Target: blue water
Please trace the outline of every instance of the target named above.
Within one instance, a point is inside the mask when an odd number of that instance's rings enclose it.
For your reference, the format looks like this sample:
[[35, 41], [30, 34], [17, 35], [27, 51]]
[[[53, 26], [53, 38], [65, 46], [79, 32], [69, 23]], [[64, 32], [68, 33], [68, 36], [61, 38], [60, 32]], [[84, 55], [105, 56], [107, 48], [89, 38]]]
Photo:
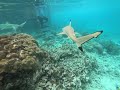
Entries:
[[58, 27], [62, 28], [64, 26], [68, 24], [70, 19], [72, 20], [72, 25], [75, 29], [75, 31], [81, 31], [94, 32], [96, 30], [104, 30], [104, 34], [110, 39], [115, 39], [119, 38], [120, 31], [120, 1], [118, 0], [79, 0], [77, 1], [78, 0], [71, 2], [70, 1], [66, 2], [65, 3], [61, 2], [58, 3], [54, 2], [48, 5], [50, 12], [50, 16], [51, 24]]
[[[26, 21], [26, 23], [22, 28], [22, 33], [25, 33], [33, 35], [38, 42], [40, 46], [44, 49], [48, 50], [55, 50], [55, 49], [68, 44], [68, 47], [70, 44], [76, 47], [71, 50], [78, 50], [78, 47], [75, 46], [76, 45], [75, 43], [64, 37], [57, 36], [56, 34], [62, 31], [62, 28], [67, 25], [68, 25], [70, 20], [72, 21], [72, 26], [75, 30], [75, 32], [82, 33], [92, 33], [98, 31], [103, 30], [103, 34], [98, 37], [100, 38], [96, 38], [93, 40], [97, 40], [90, 43], [86, 43], [89, 45], [84, 47], [88, 47], [88, 52], [86, 48], [82, 48], [85, 50], [86, 49], [87, 54], [91, 56], [89, 57], [95, 58], [99, 67], [95, 74], [96, 77], [94, 77], [94, 73], [91, 75], [93, 75], [92, 79], [93, 79], [90, 89], [85, 89], [88, 90], [116, 90], [116, 85], [120, 85], [119, 83], [120, 79], [120, 50], [120, 0], [46, 0], [46, 6], [45, 13], [48, 18], [49, 21], [47, 29], [45, 28], [40, 28], [38, 23], [34, 19], [37, 14], [33, 5], [33, 3], [26, 3], [18, 4], [18, 9], [17, 7], [10, 11], [5, 9], [3, 11], [5, 12], [0, 12], [0, 17], [1, 19], [0, 24], [7, 22], [15, 24], [20, 24]], [[102, 51], [102, 55], [97, 52], [96, 51], [96, 50], [101, 51]], [[106, 44], [105, 40], [110, 40]], [[58, 52], [64, 53], [63, 52], [58, 49]], [[115, 40], [115, 43], [111, 42]], [[99, 41], [102, 39], [103, 42]], [[3, 30], [0, 34], [4, 32]], [[71, 56], [74, 54], [72, 52]], [[69, 50], [69, 47], [66, 48]], [[24, 7], [21, 6], [23, 5]], [[89, 47], [90, 44], [90, 49]], [[65, 54], [65, 49], [64, 52]], [[117, 54], [115, 53], [118, 52]]]

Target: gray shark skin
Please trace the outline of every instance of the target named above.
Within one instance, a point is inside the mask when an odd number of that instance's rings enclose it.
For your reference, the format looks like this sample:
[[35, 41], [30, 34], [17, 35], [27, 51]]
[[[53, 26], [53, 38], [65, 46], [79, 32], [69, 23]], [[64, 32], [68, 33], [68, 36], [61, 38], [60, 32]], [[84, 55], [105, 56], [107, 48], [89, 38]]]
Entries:
[[23, 23], [19, 25], [17, 24], [13, 24], [6, 22], [8, 23], [2, 24], [0, 24], [0, 31], [4, 31], [9, 30], [7, 29], [14, 30], [16, 33], [17, 31], [17, 29], [24, 26], [26, 22]]
[[78, 38], [77, 38], [75, 34], [74, 29], [71, 25], [71, 20], [69, 24], [70, 25], [68, 25], [63, 28], [62, 27], [62, 32], [57, 35], [59, 35], [63, 34], [67, 35], [70, 39], [74, 41], [79, 49], [83, 52], [82, 44], [83, 44], [90, 40], [94, 38], [96, 38], [101, 34], [102, 34], [103, 31], [101, 30], [102, 31], [98, 31], [94, 33], [83, 36], [82, 36]]

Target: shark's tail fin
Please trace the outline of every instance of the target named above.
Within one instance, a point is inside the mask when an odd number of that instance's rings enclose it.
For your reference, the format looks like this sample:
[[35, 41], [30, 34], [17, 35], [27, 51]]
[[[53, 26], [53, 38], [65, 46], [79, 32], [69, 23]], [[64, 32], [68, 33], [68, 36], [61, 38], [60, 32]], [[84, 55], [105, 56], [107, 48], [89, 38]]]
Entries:
[[26, 21], [24, 22], [23, 23], [19, 25], [19, 27], [23, 27], [26, 23]]
[[77, 38], [76, 45], [77, 43], [78, 48], [82, 51], [83, 51], [82, 47], [82, 43], [83, 44], [88, 41], [92, 39], [92, 38], [96, 38], [104, 31], [99, 31], [95, 32], [95, 33], [84, 36]]

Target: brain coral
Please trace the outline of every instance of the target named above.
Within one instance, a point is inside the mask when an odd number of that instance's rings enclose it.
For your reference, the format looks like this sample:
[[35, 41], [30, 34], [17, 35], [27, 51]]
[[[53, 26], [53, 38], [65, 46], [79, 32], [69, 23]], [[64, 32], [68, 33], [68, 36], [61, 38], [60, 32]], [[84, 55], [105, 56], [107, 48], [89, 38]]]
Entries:
[[20, 70], [26, 69], [29, 70], [27, 69], [32, 69], [36, 67], [37, 61], [37, 54], [41, 53], [40, 52], [40, 49], [38, 47], [36, 43], [37, 43], [32, 37], [26, 34], [17, 34], [19, 35], [5, 36], [0, 36], [0, 68], [1, 66], [0, 71], [0, 73], [5, 72], [9, 72], [13, 73]]
[[[3, 89], [8, 90], [15, 89], [15, 87], [13, 88], [11, 87], [16, 86], [18, 88], [19, 84], [24, 83], [22, 80], [19, 80], [23, 77], [26, 81], [26, 77], [25, 79], [26, 76], [28, 80], [28, 75], [25, 74], [31, 74], [31, 77], [33, 73], [32, 72], [36, 71], [36, 70], [38, 67], [38, 61], [42, 59], [42, 57], [40, 56], [44, 55], [43, 51], [38, 47], [38, 43], [32, 38], [32, 36], [25, 34], [20, 33], [22, 34], [17, 34], [6, 36], [8, 35], [4, 36], [0, 36], [0, 86], [1, 90]], [[20, 89], [16, 89], [18, 90]], [[30, 76], [29, 77], [30, 79]]]

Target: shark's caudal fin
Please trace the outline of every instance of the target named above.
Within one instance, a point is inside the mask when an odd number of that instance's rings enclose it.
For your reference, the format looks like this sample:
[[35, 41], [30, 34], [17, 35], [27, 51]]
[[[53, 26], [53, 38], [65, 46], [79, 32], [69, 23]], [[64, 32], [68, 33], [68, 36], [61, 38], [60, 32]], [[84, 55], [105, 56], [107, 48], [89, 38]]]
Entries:
[[84, 36], [83, 36], [79, 38], [77, 38], [77, 42], [76, 43], [78, 47], [81, 51], [83, 51], [82, 47], [82, 43], [83, 44], [88, 41], [92, 39], [92, 38], [96, 38], [104, 31], [99, 31], [95, 32], [95, 33]]

